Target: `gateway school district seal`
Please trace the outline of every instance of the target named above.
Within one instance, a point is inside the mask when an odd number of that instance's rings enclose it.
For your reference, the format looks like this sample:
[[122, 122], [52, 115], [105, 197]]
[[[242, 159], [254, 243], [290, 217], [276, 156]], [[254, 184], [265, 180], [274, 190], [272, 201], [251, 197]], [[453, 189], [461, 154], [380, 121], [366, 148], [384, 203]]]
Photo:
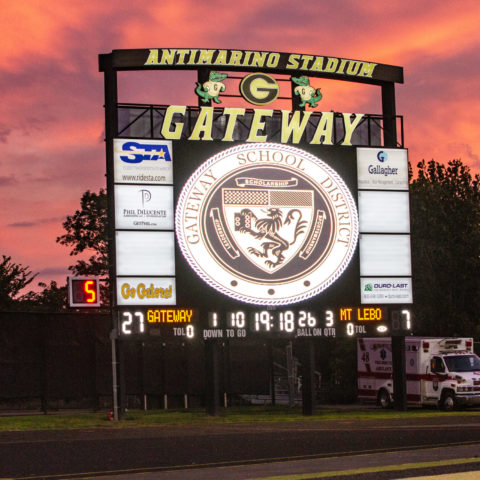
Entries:
[[358, 219], [355, 203], [349, 190], [338, 174], [321, 160], [306, 152], [288, 145], [265, 143], [253, 143], [238, 146], [225, 150], [211, 157], [196, 170], [186, 183], [179, 198], [176, 214], [176, 234], [182, 252], [192, 269], [206, 282], [221, 293], [247, 303], [261, 305], [285, 305], [305, 300], [325, 290], [341, 275], [349, 263], [355, 250], [358, 237]]

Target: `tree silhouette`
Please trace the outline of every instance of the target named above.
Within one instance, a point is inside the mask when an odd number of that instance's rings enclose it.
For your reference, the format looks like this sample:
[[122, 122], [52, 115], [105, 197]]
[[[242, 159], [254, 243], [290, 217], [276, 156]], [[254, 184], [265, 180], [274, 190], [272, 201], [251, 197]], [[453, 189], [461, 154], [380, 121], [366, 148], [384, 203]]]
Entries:
[[18, 294], [31, 283], [38, 274], [32, 274], [28, 266], [25, 267], [20, 264], [12, 263], [12, 258], [9, 256], [2, 255], [2, 259], [0, 262], [0, 310], [5, 311], [18, 309], [17, 308], [22, 299], [22, 297]]
[[72, 216], [68, 216], [62, 225], [66, 232], [65, 234], [57, 237], [56, 242], [71, 248], [70, 255], [74, 256], [85, 253], [93, 254], [87, 260], [79, 259], [75, 265], [68, 267], [75, 275], [96, 275], [103, 276], [108, 275], [108, 255], [107, 232], [107, 196], [105, 190], [101, 189], [98, 194], [88, 190], [83, 194], [80, 201], [81, 207]]
[[447, 166], [438, 163], [433, 160], [427, 163], [423, 161], [418, 164], [418, 176], [410, 183], [412, 256], [414, 293], [415, 333], [422, 335], [466, 335], [473, 336], [480, 333], [478, 326], [478, 314], [480, 303], [480, 181], [478, 174], [472, 177], [470, 168], [457, 159], [449, 162]]

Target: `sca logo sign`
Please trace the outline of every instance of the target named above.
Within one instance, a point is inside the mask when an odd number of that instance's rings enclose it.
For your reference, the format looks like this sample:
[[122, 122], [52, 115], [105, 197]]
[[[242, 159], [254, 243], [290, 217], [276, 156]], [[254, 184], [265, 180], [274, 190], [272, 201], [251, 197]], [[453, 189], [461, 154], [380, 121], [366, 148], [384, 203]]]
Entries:
[[269, 143], [239, 145], [223, 151], [208, 159], [194, 172], [185, 185], [179, 198], [175, 215], [177, 240], [184, 256], [194, 271], [207, 283], [218, 291], [238, 300], [259, 305], [284, 305], [308, 299], [320, 293], [336, 281], [348, 266], [356, 247], [358, 235], [358, 218], [354, 200], [343, 180], [330, 166], [311, 154], [291, 146]]
[[122, 146], [122, 151], [123, 155], [120, 155], [121, 161], [131, 164], [137, 164], [146, 161], [156, 161], [160, 160], [167, 161], [172, 161], [168, 147], [165, 143], [148, 143], [137, 141], [126, 141]]
[[240, 84], [240, 91], [244, 99], [248, 102], [255, 105], [265, 105], [271, 103], [276, 100], [279, 94], [279, 86], [276, 80], [269, 75], [262, 73], [252, 73], [243, 78]]

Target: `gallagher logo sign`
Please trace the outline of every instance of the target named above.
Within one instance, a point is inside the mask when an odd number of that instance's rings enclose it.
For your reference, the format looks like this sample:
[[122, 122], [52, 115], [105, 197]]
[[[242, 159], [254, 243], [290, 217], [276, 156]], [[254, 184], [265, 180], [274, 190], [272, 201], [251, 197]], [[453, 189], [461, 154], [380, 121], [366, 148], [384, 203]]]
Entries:
[[364, 189], [397, 190], [408, 190], [408, 159], [407, 150], [399, 149], [358, 148], [357, 153], [358, 179], [359, 188]]
[[323, 291], [341, 275], [349, 263], [355, 250], [358, 236], [358, 219], [354, 200], [346, 185], [337, 173], [320, 159], [302, 150], [287, 145], [268, 143], [240, 145], [223, 151], [208, 159], [191, 176], [180, 194], [176, 214], [176, 233], [181, 250], [192, 268], [203, 280], [217, 290], [233, 298], [249, 303], [263, 305], [284, 305], [305, 300]]

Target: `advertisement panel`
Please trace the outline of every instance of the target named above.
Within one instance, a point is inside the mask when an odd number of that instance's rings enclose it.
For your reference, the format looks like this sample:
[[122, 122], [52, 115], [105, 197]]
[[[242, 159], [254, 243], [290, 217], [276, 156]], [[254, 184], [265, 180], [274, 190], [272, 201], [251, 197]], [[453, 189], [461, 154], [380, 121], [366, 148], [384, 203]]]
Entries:
[[410, 233], [410, 220], [409, 197], [408, 192], [385, 191], [358, 191], [358, 201], [360, 228], [360, 232], [365, 233]]
[[407, 150], [403, 149], [369, 148], [357, 148], [357, 155], [358, 177], [358, 188], [363, 189], [386, 190], [408, 190], [408, 163]]
[[156, 230], [173, 230], [174, 220], [173, 197], [173, 186], [157, 186], [115, 185], [115, 223], [117, 229]]
[[116, 258], [117, 274], [120, 276], [175, 276], [175, 244], [173, 232], [126, 231], [116, 231], [116, 240], [117, 254]]
[[410, 239], [410, 235], [393, 235], [387, 234], [383, 235], [367, 234], [360, 234], [360, 276], [411, 276], [411, 262]]
[[365, 304], [408, 304], [413, 302], [412, 281], [410, 277], [369, 277], [361, 279], [361, 302]]
[[172, 151], [171, 141], [161, 140], [131, 139], [119, 139], [117, 138], [113, 140], [114, 148], [114, 179], [115, 183], [149, 184], [173, 184]]
[[174, 277], [117, 277], [117, 301], [118, 305], [176, 305], [176, 283]]

